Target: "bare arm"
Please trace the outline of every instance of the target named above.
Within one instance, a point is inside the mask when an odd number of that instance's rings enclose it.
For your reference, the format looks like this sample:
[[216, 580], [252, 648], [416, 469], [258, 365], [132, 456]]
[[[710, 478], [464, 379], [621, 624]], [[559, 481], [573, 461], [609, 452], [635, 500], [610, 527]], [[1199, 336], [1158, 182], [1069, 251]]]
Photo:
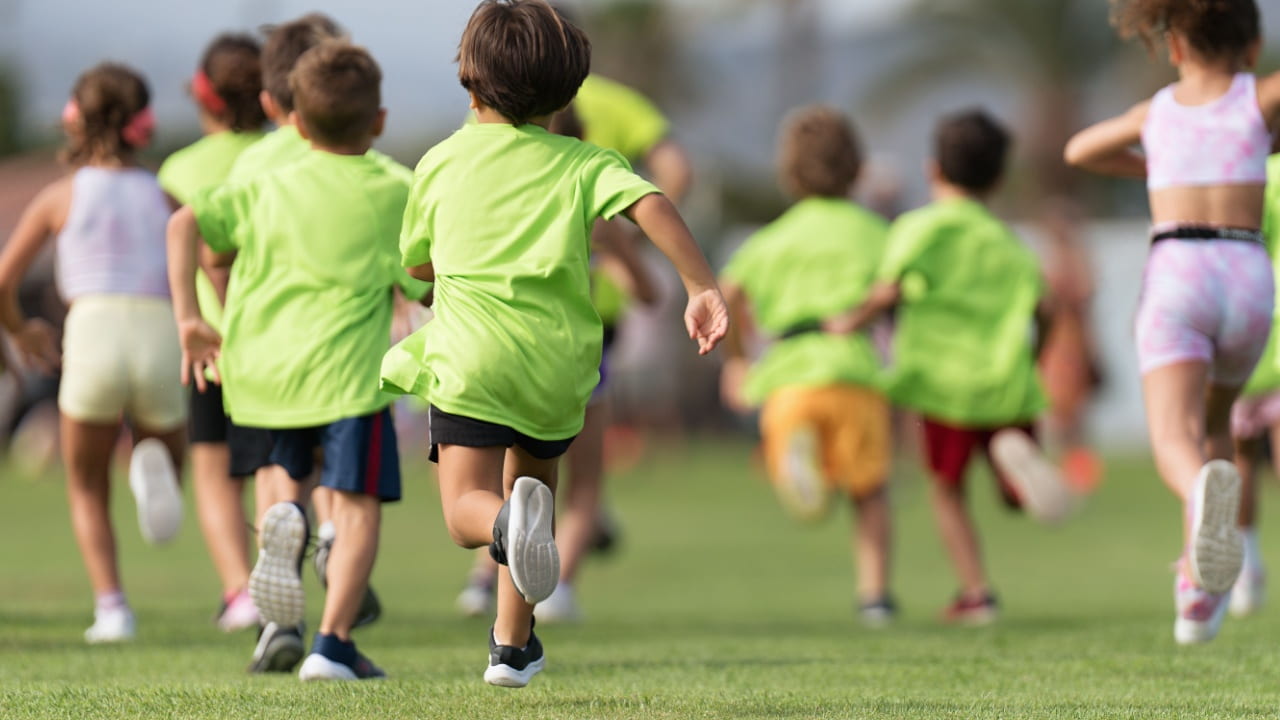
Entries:
[[1259, 105], [1269, 128], [1274, 132], [1280, 128], [1280, 71], [1258, 79], [1257, 86]]
[[727, 334], [729, 323], [728, 310], [717, 286], [714, 275], [683, 220], [670, 200], [661, 194], [651, 194], [642, 198], [626, 210], [627, 217], [631, 218], [672, 263], [680, 276], [689, 298], [685, 313], [685, 322], [689, 337], [698, 343], [700, 355], [710, 353]]
[[1146, 101], [1135, 106], [1123, 115], [1096, 124], [1076, 134], [1068, 143], [1064, 152], [1065, 161], [1072, 166], [1100, 174], [1131, 178], [1146, 178], [1146, 159], [1133, 148], [1140, 143], [1142, 127], [1146, 119], [1150, 101]]
[[205, 372], [210, 371], [216, 382], [221, 382], [215, 363], [220, 351], [221, 337], [202, 319], [196, 295], [195, 281], [200, 243], [199, 229], [191, 206], [184, 206], [171, 216], [167, 230], [167, 246], [168, 274], [175, 318], [183, 352], [182, 381], [185, 385], [193, 379], [201, 393], [206, 389]]
[[687, 152], [683, 146], [671, 138], [665, 138], [648, 151], [644, 159], [644, 164], [656, 185], [677, 205], [683, 201], [692, 183], [693, 176], [691, 163]]
[[846, 334], [860, 331], [868, 326], [881, 315], [897, 305], [901, 297], [901, 289], [899, 283], [880, 283], [874, 286], [863, 303], [844, 314], [828, 320], [823, 323], [824, 330], [835, 333]]
[[0, 323], [11, 336], [25, 358], [45, 372], [54, 370], [60, 362], [59, 353], [53, 338], [53, 329], [41, 320], [29, 320], [24, 317], [18, 299], [18, 291], [22, 278], [59, 224], [59, 209], [66, 199], [62, 197], [69, 189], [56, 182], [44, 190], [28, 205], [0, 255]]

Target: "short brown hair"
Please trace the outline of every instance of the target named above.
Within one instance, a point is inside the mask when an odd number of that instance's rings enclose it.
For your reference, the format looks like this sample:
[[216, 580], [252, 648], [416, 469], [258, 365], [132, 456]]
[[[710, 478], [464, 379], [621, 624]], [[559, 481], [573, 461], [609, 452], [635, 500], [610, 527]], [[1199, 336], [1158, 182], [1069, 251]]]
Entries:
[[984, 110], [972, 109], [948, 115], [939, 122], [935, 135], [935, 157], [940, 173], [946, 181], [972, 192], [983, 193], [994, 189], [1003, 175], [1007, 154], [1011, 144], [1011, 136], [1005, 128]]
[[380, 85], [382, 76], [381, 69], [366, 49], [340, 41], [327, 41], [310, 50], [299, 59], [290, 77], [290, 86], [295, 100], [296, 110], [308, 133], [324, 144], [343, 145], [364, 140], [378, 116], [381, 106]]
[[262, 61], [263, 87], [284, 113], [295, 109], [289, 76], [300, 57], [312, 48], [325, 41], [344, 38], [344, 32], [336, 22], [327, 16], [319, 13], [311, 13], [296, 20], [271, 28], [263, 48]]
[[1251, 44], [1261, 37], [1261, 19], [1255, 0], [1112, 0], [1112, 22], [1125, 40], [1137, 36], [1150, 50], [1154, 50], [1162, 40], [1165, 32], [1173, 31], [1186, 36], [1193, 48], [1210, 60], [1227, 59], [1238, 62]]
[[138, 114], [148, 107], [150, 100], [149, 88], [140, 73], [122, 64], [107, 62], [98, 65], [81, 74], [74, 85], [71, 98], [75, 102], [80, 131], [69, 136], [68, 143], [61, 153], [63, 161], [73, 165], [80, 165], [92, 161], [130, 156], [136, 150], [123, 137], [124, 130]]
[[200, 62], [200, 68], [208, 78], [213, 90], [226, 106], [221, 120], [229, 125], [233, 131], [241, 132], [260, 129], [267, 119], [258, 99], [262, 87], [261, 47], [257, 40], [247, 34], [223, 34], [214, 39], [205, 51]]
[[779, 141], [778, 162], [782, 185], [787, 192], [799, 198], [812, 196], [835, 197], [847, 197], [861, 170], [862, 152], [856, 132], [848, 118], [838, 110], [824, 106], [809, 106], [792, 111], [784, 121]]
[[571, 103], [590, 70], [591, 45], [585, 34], [555, 11], [545, 0], [484, 0], [474, 12], [462, 36], [457, 59], [461, 84], [486, 106], [498, 112], [518, 126], [538, 117], [550, 115]]

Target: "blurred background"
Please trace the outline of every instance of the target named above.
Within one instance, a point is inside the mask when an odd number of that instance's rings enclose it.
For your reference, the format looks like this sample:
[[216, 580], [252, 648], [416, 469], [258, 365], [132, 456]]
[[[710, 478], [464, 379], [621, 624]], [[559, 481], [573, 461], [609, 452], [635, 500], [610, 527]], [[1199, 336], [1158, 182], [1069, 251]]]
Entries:
[[[1136, 447], [1144, 437], [1130, 327], [1145, 251], [1145, 195], [1142, 185], [1093, 179], [1066, 169], [1059, 158], [1068, 135], [1087, 123], [1123, 110], [1171, 80], [1171, 71], [1135, 46], [1121, 44], [1108, 24], [1106, 0], [600, 0], [570, 4], [595, 43], [594, 70], [638, 89], [658, 104], [693, 160], [696, 176], [686, 215], [714, 266], [721, 266], [737, 243], [788, 206], [771, 168], [776, 130], [788, 109], [813, 102], [829, 103], [851, 114], [870, 158], [859, 189], [860, 199], [890, 217], [927, 200], [923, 173], [933, 124], [941, 113], [973, 105], [987, 106], [1015, 130], [1018, 149], [996, 207], [1045, 258], [1048, 271], [1060, 270], [1063, 243], [1083, 262], [1084, 276], [1066, 279], [1092, 291], [1091, 320], [1101, 392], [1085, 414], [1088, 435], [1109, 450]], [[378, 147], [409, 164], [463, 121], [467, 108], [453, 65], [457, 41], [474, 4], [468, 0], [245, 0], [199, 3], [118, 0], [108, 3], [61, 0], [0, 0], [0, 237], [6, 237], [27, 200], [62, 169], [55, 163], [60, 109], [78, 72], [107, 58], [141, 69], [151, 84], [160, 133], [146, 160], [153, 165], [199, 133], [185, 85], [205, 44], [219, 31], [250, 30], [316, 9], [332, 15], [381, 61], [390, 124]], [[668, 433], [748, 426], [719, 408], [715, 362], [695, 358], [677, 320], [682, 304], [674, 278], [666, 276], [665, 304], [654, 311], [636, 311], [624, 327], [612, 391], [619, 421]], [[1270, 45], [1280, 38], [1280, 0], [1261, 1]], [[25, 302], [57, 304], [35, 287]], [[1274, 53], [1263, 61], [1263, 71], [1278, 66]]]

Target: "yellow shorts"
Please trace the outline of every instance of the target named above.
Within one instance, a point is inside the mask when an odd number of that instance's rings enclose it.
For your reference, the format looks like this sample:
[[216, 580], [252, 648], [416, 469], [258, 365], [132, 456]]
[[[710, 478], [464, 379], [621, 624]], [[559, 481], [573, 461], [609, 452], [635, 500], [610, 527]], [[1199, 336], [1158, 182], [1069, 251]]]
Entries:
[[186, 420], [188, 395], [180, 383], [181, 353], [171, 304], [167, 299], [124, 295], [97, 295], [75, 299], [64, 324], [62, 373], [58, 401], [61, 412], [74, 420], [87, 423], [113, 423], [126, 416], [136, 425], [153, 432], [162, 432], [178, 429]]
[[856, 497], [865, 497], [883, 486], [888, 473], [891, 448], [889, 405], [882, 395], [867, 388], [843, 384], [814, 388], [785, 388], [772, 393], [763, 406], [760, 421], [766, 462], [772, 477], [781, 478], [790, 438], [795, 431], [808, 428], [815, 433], [820, 447], [821, 463], [829, 487], [847, 492]]

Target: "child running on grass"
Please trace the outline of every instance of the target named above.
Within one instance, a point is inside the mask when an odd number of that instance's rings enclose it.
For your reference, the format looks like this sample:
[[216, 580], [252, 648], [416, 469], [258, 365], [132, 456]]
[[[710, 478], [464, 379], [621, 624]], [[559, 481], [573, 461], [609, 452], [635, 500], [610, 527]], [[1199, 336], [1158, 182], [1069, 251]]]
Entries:
[[[982, 561], [977, 533], [965, 501], [965, 476], [974, 452], [989, 456], [1004, 501], [1015, 508], [1025, 503], [1032, 516], [1052, 522], [1066, 514], [1065, 487], [1033, 443], [1034, 421], [1046, 403], [1036, 375], [1032, 325], [1043, 318], [1039, 305], [1044, 286], [1035, 257], [984, 204], [1002, 179], [1010, 137], [987, 113], [974, 109], [942, 118], [935, 135], [935, 154], [929, 170], [933, 202], [894, 221], [873, 288], [859, 308], [829, 324], [832, 330], [858, 330], [892, 307], [898, 307], [889, 390], [893, 401], [922, 415], [926, 462], [933, 478], [932, 498], [939, 529], [962, 586], [943, 616], [949, 623], [982, 624], [995, 620], [998, 606]], [[1043, 326], [1035, 337], [1044, 338]]]
[[[878, 626], [891, 620], [896, 608], [888, 592], [890, 519], [885, 487], [890, 455], [889, 406], [878, 388], [880, 369], [876, 352], [865, 332], [846, 336], [821, 333], [820, 321], [864, 300], [884, 252], [887, 227], [881, 218], [847, 200], [861, 168], [862, 153], [850, 122], [834, 108], [810, 107], [795, 111], [783, 126], [778, 157], [783, 186], [798, 201], [786, 214], [751, 237], [734, 255], [720, 277], [737, 331], [731, 333], [722, 385], [727, 405], [764, 404], [760, 421], [768, 470], [781, 501], [798, 518], [812, 521], [826, 514], [832, 490], [849, 496], [857, 520], [853, 549], [858, 571], [858, 611], [865, 623]], [[744, 328], [757, 325], [777, 340], [754, 365], [745, 357]]]
[[458, 72], [477, 119], [428, 152], [418, 166], [401, 236], [402, 260], [416, 278], [436, 280], [435, 319], [389, 352], [383, 366], [384, 386], [430, 400], [431, 456], [437, 463], [444, 517], [453, 541], [469, 549], [488, 545], [501, 565], [496, 620], [489, 637], [490, 657], [484, 679], [491, 684], [522, 688], [544, 665], [543, 648], [533, 631], [532, 606], [550, 595], [558, 581], [559, 561], [552, 530], [558, 461], [582, 427], [584, 411], [598, 380], [603, 330], [590, 298], [589, 241], [593, 221], [626, 213], [673, 262], [689, 294], [685, 326], [703, 354], [711, 351], [727, 331], [727, 312], [711, 272], [672, 203], [633, 172], [619, 154], [546, 131], [552, 116], [572, 101], [590, 66], [590, 45], [585, 35], [542, 0], [486, 0], [476, 10], [462, 35]]
[[[1231, 407], [1263, 352], [1273, 319], [1274, 279], [1261, 232], [1267, 160], [1274, 130], [1280, 123], [1280, 74], [1258, 80], [1250, 71], [1260, 54], [1260, 15], [1254, 0], [1190, 2], [1183, 0], [1115, 0], [1113, 20], [1123, 37], [1139, 37], [1152, 49], [1163, 40], [1180, 79], [1122, 115], [1080, 132], [1065, 149], [1067, 163], [1099, 173], [1147, 179], [1153, 224], [1136, 334], [1152, 448], [1161, 478], [1183, 503], [1184, 546], [1175, 583], [1175, 639], [1182, 644], [1207, 642], [1217, 635], [1227, 607], [1227, 596], [1242, 566], [1243, 544], [1237, 525], [1241, 492], [1229, 424]], [[1132, 149], [1141, 142], [1145, 156]]]
[[[62, 114], [63, 127], [68, 139], [62, 158], [77, 170], [43, 190], [27, 209], [0, 257], [0, 322], [27, 359], [46, 370], [62, 364], [59, 404], [62, 442], [73, 528], [95, 595], [95, 622], [84, 634], [88, 643], [126, 641], [135, 635], [135, 619], [123, 592], [109, 507], [111, 455], [126, 417], [137, 441], [130, 465], [130, 486], [136, 497], [142, 534], [149, 542], [166, 542], [176, 534], [183, 514], [176, 470], [185, 446], [186, 399], [179, 379], [180, 353], [166, 282], [164, 231], [170, 208], [154, 174], [137, 165], [137, 153], [149, 144], [154, 126], [148, 87], [141, 76], [123, 65], [104, 63], [80, 75]], [[60, 358], [46, 322], [24, 318], [17, 300], [18, 283], [46, 242], [56, 236], [58, 286], [69, 307]]]
[[[159, 182], [177, 206], [191, 202], [197, 193], [223, 183], [238, 155], [262, 138], [262, 127], [266, 120], [259, 98], [262, 89], [259, 42], [250, 36], [225, 34], [216, 38], [205, 51], [189, 85], [205, 137], [169, 156], [158, 172]], [[203, 392], [193, 385], [190, 400], [189, 436], [197, 513], [207, 546], [222, 585], [222, 605], [216, 621], [219, 628], [227, 632], [259, 625], [259, 616], [247, 591], [250, 569], [246, 518], [243, 505], [244, 479], [253, 473], [241, 456], [232, 457], [228, 448], [228, 435], [241, 431], [229, 421], [223, 406], [221, 386], [210, 383]], [[222, 299], [226, 292], [227, 270], [210, 268], [197, 274], [197, 293], [202, 316], [215, 331], [221, 328]]]
[[[382, 504], [401, 498], [399, 459], [386, 396], [378, 390], [378, 368], [388, 345], [394, 288], [400, 285], [417, 298], [426, 294], [426, 284], [410, 280], [398, 265], [396, 247], [411, 175], [369, 154], [370, 144], [382, 131], [386, 112], [380, 108], [380, 69], [365, 50], [332, 40], [305, 53], [290, 76], [298, 133], [314, 147], [303, 159], [243, 185], [224, 185], [177, 212], [170, 224], [171, 277], [183, 351], [183, 376], [204, 387], [206, 369], [226, 378], [224, 400], [234, 423], [271, 430], [272, 450], [266, 462], [286, 470], [293, 494], [268, 508], [262, 523], [260, 556], [249, 581], [252, 595], [265, 620], [281, 628], [301, 626], [304, 608], [299, 569], [308, 534], [300, 482], [312, 474], [317, 449], [323, 452], [320, 484], [333, 490], [333, 521], [342, 540], [330, 553], [324, 611], [311, 652], [298, 673], [303, 680], [375, 678], [385, 674], [357, 650], [350, 638], [376, 557]], [[201, 237], [223, 264], [232, 260], [222, 339], [200, 316], [194, 290], [197, 240]]]

